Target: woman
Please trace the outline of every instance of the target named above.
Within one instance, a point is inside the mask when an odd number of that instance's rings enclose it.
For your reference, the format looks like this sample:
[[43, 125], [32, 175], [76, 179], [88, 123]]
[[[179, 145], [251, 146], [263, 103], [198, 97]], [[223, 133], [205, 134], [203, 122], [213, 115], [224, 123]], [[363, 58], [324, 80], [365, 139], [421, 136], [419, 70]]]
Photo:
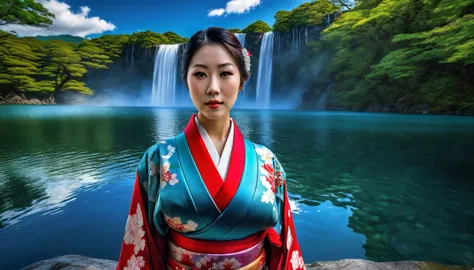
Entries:
[[285, 172], [277, 159], [269, 149], [245, 139], [230, 115], [230, 111], [250, 74], [250, 54], [243, 48], [234, 34], [222, 28], [212, 27], [191, 36], [183, 56], [183, 68], [182, 75], [198, 113], [192, 116], [183, 133], [151, 146], [145, 153], [138, 167], [129, 215], [117, 269], [249, 269], [305, 269], [294, 227], [286, 189]]

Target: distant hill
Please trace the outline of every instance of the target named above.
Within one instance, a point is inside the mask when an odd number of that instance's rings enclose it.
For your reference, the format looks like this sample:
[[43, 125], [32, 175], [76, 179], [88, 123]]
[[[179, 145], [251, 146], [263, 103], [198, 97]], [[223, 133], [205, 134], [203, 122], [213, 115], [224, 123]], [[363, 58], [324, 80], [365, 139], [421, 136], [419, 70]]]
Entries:
[[79, 43], [83, 40], [84, 40], [84, 38], [76, 36], [68, 35], [57, 35], [55, 36], [33, 36], [36, 38], [43, 41], [56, 40], [61, 40], [66, 42]]

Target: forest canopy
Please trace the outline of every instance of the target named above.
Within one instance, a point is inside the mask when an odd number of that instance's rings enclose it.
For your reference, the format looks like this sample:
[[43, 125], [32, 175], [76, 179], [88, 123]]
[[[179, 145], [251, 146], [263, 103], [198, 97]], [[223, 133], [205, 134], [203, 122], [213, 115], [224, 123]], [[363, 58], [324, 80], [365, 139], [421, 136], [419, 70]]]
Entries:
[[[271, 27], [260, 19], [242, 29], [234, 28], [228, 29], [234, 33], [261, 33], [270, 31], [286, 33], [297, 27], [325, 26], [318, 39], [307, 44], [307, 48], [298, 59], [300, 66], [309, 66], [317, 61], [321, 55], [329, 55], [325, 68], [315, 76], [310, 76], [307, 90], [316, 97], [322, 93], [329, 91], [326, 108], [363, 111], [391, 107], [400, 112], [474, 112], [474, 0], [318, 0], [304, 3], [291, 10], [280, 10], [274, 14], [275, 22]], [[3, 93], [35, 92], [46, 97], [54, 96], [60, 91], [77, 91], [84, 94], [92, 94], [93, 90], [88, 88], [83, 79], [87, 72], [93, 69], [105, 69], [122, 55], [127, 44], [134, 44], [144, 48], [151, 48], [159, 44], [176, 44], [189, 40], [173, 32], [159, 33], [146, 31], [127, 35], [105, 35], [90, 40], [67, 37], [20, 38], [12, 33], [0, 32], [0, 88]], [[54, 17], [40, 4], [32, 0], [7, 0], [0, 3], [0, 25], [13, 24], [31, 25], [46, 27], [51, 24]]]

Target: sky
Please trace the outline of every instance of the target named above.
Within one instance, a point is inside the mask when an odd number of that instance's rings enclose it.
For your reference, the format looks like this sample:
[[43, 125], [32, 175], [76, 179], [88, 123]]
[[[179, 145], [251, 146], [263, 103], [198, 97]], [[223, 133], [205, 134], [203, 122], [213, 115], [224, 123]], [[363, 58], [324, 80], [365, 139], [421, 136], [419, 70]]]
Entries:
[[47, 29], [36, 28], [17, 25], [0, 26], [0, 29], [8, 31], [14, 30], [21, 36], [50, 35], [68, 34], [88, 38], [92, 38], [107, 34], [129, 34], [148, 30], [158, 33], [171, 31], [188, 38], [198, 31], [211, 26], [217, 26], [227, 28], [237, 28], [241, 29], [258, 20], [263, 20], [271, 27], [274, 22], [274, 14], [280, 10], [290, 10], [306, 2], [311, 2], [311, 0], [36, 0], [49, 9], [56, 17], [53, 24]]

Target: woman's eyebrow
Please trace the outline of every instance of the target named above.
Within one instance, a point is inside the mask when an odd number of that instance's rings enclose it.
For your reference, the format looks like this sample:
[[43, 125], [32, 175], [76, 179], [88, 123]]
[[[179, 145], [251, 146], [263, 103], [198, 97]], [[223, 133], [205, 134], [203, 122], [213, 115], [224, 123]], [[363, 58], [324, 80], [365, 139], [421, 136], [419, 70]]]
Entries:
[[[222, 63], [224, 64], [219, 64], [218, 66], [219, 68], [222, 67], [229, 65], [234, 66], [232, 63]], [[196, 64], [194, 65], [193, 66], [193, 67], [197, 67], [208, 68], [206, 65], [202, 64]]]

